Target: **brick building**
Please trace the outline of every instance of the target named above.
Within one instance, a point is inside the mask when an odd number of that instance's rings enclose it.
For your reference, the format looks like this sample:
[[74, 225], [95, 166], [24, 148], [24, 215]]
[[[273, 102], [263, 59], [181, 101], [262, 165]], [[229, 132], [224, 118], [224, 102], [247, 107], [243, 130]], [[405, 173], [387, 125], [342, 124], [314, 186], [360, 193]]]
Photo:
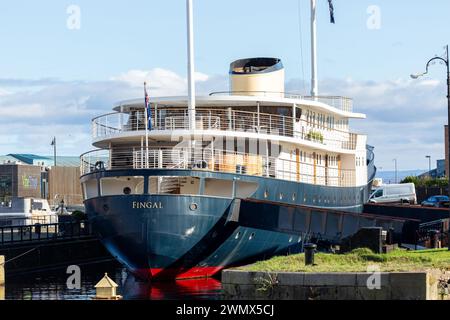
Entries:
[[24, 154], [19, 155], [14, 155], [0, 156], [0, 201], [8, 201], [11, 197], [40, 198], [47, 199], [51, 205], [56, 205], [62, 200], [68, 205], [80, 205], [83, 203], [81, 187], [79, 180], [80, 173], [79, 168], [79, 157], [58, 157], [57, 162], [58, 166], [53, 166], [54, 160], [50, 157], [46, 157]]

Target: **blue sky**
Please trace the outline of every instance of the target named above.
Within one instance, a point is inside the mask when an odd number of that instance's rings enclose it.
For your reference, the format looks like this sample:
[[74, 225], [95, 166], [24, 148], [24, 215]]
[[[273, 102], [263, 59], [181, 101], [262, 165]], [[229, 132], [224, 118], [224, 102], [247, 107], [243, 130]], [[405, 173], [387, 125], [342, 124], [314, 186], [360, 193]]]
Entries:
[[[21, 152], [52, 153], [46, 142], [55, 133], [62, 143], [61, 152], [70, 156], [90, 149], [89, 120], [99, 113], [108, 112], [114, 100], [138, 97], [142, 80], [149, 80], [155, 88], [153, 95], [185, 93], [186, 61], [185, 0], [86, 1], [17, 0], [0, 2], [0, 37], [1, 41], [0, 82], [0, 153]], [[394, 0], [334, 0], [337, 24], [330, 25], [327, 0], [318, 0], [318, 35], [320, 91], [325, 94], [354, 96], [356, 110], [367, 113], [369, 119], [354, 124], [356, 130], [368, 133], [370, 142], [376, 147], [379, 166], [389, 170], [393, 165], [392, 158], [399, 158], [399, 169], [427, 168], [428, 163], [424, 155], [431, 154], [435, 160], [443, 157], [443, 126], [446, 122], [445, 77], [444, 67], [435, 66], [428, 77], [415, 82], [408, 78], [410, 73], [422, 70], [428, 59], [443, 52], [443, 46], [450, 42], [449, 0], [420, 1]], [[307, 93], [309, 86], [309, 0], [286, 0], [280, 1], [258, 0], [195, 0], [196, 68], [202, 75], [198, 93], [226, 89], [229, 62], [238, 58], [256, 56], [275, 56], [283, 59], [287, 75], [287, 88]], [[77, 5], [81, 10], [81, 28], [76, 30], [67, 29], [67, 7]], [[367, 28], [368, 8], [374, 5], [380, 9], [380, 30]]]

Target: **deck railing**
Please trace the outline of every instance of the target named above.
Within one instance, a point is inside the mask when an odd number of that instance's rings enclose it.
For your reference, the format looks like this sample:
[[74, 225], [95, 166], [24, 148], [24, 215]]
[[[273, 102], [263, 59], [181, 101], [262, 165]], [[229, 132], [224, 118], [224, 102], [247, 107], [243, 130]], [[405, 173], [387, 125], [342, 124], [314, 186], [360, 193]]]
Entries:
[[[355, 150], [358, 135], [347, 131], [340, 130], [323, 125], [309, 123], [303, 120], [298, 120], [289, 116], [261, 113], [253, 112], [217, 109], [205, 110], [199, 109], [196, 113], [196, 129], [201, 130], [214, 130], [244, 132], [290, 137], [343, 150]], [[92, 122], [93, 135], [94, 139], [99, 139], [130, 131], [145, 131], [145, 118], [144, 111], [137, 111], [131, 114], [121, 113], [113, 113], [94, 118]], [[153, 111], [152, 130], [189, 130], [189, 120], [188, 111], [184, 109], [166, 109]]]
[[316, 162], [304, 162], [261, 155], [240, 153], [232, 151], [218, 150], [208, 146], [204, 148], [152, 148], [147, 150], [139, 148], [131, 149], [96, 150], [87, 153], [81, 156], [81, 174], [84, 175], [96, 171], [118, 169], [167, 169], [198, 170], [268, 177], [273, 178], [319, 185], [349, 187], [355, 185], [355, 171], [341, 169], [339, 165], [332, 167], [327, 167]]
[[294, 93], [279, 92], [263, 91], [224, 91], [222, 92], [214, 92], [209, 95], [212, 96], [218, 96], [222, 95], [231, 96], [237, 96], [241, 95], [246, 96], [246, 95], [266, 97], [283, 97], [288, 99], [292, 99], [312, 101], [323, 103], [330, 106], [343, 111], [348, 112], [353, 112], [353, 100], [350, 98], [339, 96], [304, 96], [300, 94]]

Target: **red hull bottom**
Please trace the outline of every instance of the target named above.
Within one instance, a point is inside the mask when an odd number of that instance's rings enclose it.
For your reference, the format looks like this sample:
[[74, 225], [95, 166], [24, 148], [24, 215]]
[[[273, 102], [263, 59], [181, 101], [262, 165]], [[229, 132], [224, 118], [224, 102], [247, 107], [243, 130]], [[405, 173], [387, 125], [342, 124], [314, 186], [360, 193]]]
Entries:
[[197, 267], [189, 269], [175, 269], [177, 268], [169, 269], [162, 269], [157, 268], [145, 269], [141, 269], [136, 271], [137, 276], [141, 278], [155, 280], [166, 280], [170, 279], [177, 280], [207, 278], [211, 277], [221, 271], [224, 267], [219, 266], [217, 267]]

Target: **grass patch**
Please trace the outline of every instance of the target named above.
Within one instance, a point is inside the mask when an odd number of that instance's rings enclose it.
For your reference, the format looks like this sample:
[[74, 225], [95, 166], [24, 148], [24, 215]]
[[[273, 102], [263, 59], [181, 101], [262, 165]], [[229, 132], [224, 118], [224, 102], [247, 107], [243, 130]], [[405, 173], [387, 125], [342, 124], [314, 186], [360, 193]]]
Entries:
[[238, 268], [240, 270], [263, 272], [366, 272], [368, 267], [377, 264], [382, 272], [393, 272], [424, 271], [430, 269], [450, 270], [450, 252], [446, 249], [419, 251], [396, 250], [388, 254], [375, 254], [369, 249], [357, 249], [347, 254], [332, 254], [316, 253], [315, 258], [316, 266], [305, 266], [305, 259], [303, 254], [275, 257], [269, 260], [258, 262], [251, 265]]

